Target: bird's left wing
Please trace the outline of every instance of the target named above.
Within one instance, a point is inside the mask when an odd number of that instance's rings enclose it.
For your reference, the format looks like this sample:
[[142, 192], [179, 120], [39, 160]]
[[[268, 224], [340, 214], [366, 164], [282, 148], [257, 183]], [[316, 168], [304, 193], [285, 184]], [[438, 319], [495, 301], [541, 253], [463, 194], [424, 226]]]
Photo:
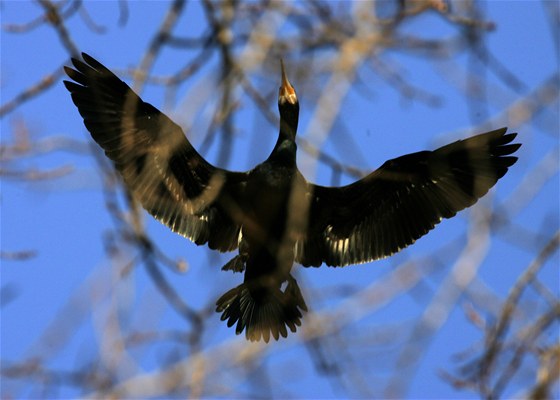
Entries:
[[208, 243], [210, 248], [225, 251], [237, 248], [241, 219], [239, 201], [240, 191], [246, 180], [246, 173], [229, 172], [213, 166], [200, 156], [187, 139], [181, 128], [157, 109], [137, 96], [130, 87], [99, 62], [83, 52], [83, 61], [72, 59], [75, 70], [65, 66], [66, 73], [75, 82], [63, 81], [93, 138], [104, 150], [123, 177], [126, 185], [147, 211], [174, 231], [200, 244]]
[[519, 148], [521, 144], [510, 144], [517, 134], [506, 134], [506, 127], [449, 144], [434, 151], [423, 151], [403, 156], [386, 162], [377, 170], [362, 179], [344, 187], [327, 187], [309, 184], [309, 219], [307, 231], [296, 243], [296, 261], [305, 266], [319, 266], [324, 262], [332, 267], [367, 262], [386, 257], [413, 243], [417, 239], [424, 235], [443, 219], [452, 217], [459, 211], [473, 204], [481, 197], [507, 172], [508, 168], [516, 162], [517, 158], [510, 155]]

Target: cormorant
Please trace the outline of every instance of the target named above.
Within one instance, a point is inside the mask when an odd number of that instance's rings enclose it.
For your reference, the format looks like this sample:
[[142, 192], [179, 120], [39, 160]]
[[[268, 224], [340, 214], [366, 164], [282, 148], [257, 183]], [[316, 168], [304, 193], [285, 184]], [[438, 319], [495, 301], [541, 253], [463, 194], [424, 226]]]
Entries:
[[236, 324], [236, 334], [244, 332], [248, 340], [255, 340], [286, 337], [289, 330], [295, 332], [307, 307], [296, 281], [289, 273], [295, 261], [305, 267], [338, 266], [368, 262], [389, 256], [409, 245], [429, 231], [444, 218], [451, 218], [459, 211], [472, 205], [492, 187], [518, 159], [512, 155], [522, 144], [510, 144], [517, 135], [502, 128], [449, 144], [433, 151], [421, 151], [386, 161], [380, 168], [354, 183], [341, 187], [329, 187], [312, 184], [303, 177], [296, 165], [296, 135], [299, 111], [298, 99], [282, 65], [282, 77], [278, 100], [280, 126], [278, 139], [269, 157], [249, 172], [231, 172], [211, 165], [191, 145], [181, 128], [165, 115], [135, 94], [130, 87], [94, 58], [82, 52], [83, 61], [71, 59], [75, 69], [65, 67], [65, 72], [74, 82], [64, 81], [91, 135], [114, 163], [131, 192], [149, 213], [171, 229], [197, 243], [224, 252], [238, 249], [238, 254], [221, 269], [245, 273], [243, 283], [227, 292], [216, 301], [217, 310], [230, 327]]

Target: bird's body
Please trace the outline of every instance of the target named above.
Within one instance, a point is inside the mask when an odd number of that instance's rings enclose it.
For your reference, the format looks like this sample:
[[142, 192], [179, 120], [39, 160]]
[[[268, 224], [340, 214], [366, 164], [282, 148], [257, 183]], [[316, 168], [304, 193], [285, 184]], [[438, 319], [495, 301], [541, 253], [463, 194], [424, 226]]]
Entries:
[[517, 134], [506, 134], [506, 127], [449, 144], [434, 151], [422, 151], [387, 161], [378, 169], [358, 181], [344, 187], [326, 187], [309, 183], [298, 170], [296, 162], [296, 136], [299, 113], [299, 105], [295, 91], [289, 82], [282, 65], [282, 84], [279, 91], [280, 128], [277, 142], [268, 159], [248, 172], [231, 172], [213, 166], [198, 154], [179, 127], [153, 106], [144, 102], [123, 82], [104, 66], [87, 54], [83, 54], [84, 62], [72, 59], [75, 69], [64, 68], [73, 82], [64, 82], [94, 139], [114, 162], [129, 189], [148, 212], [175, 231], [199, 245], [206, 244], [212, 249], [227, 251], [238, 249], [238, 254], [221, 269], [244, 273], [244, 282], [218, 298], [216, 309], [229, 326], [236, 325], [236, 333], [246, 332], [247, 339], [254, 340], [287, 337], [287, 327], [294, 333], [307, 307], [297, 283], [290, 273], [295, 261], [306, 267], [323, 265], [340, 266], [366, 262], [386, 257], [411, 244], [430, 230], [443, 218], [451, 218], [459, 211], [473, 204], [491, 188], [518, 159], [511, 156], [521, 144], [510, 144]]
[[[239, 248], [238, 265], [246, 267], [243, 284], [227, 292], [217, 302], [217, 311], [223, 312], [222, 319], [227, 320], [229, 326], [237, 323], [236, 329], [238, 333], [245, 329], [247, 338], [251, 340], [258, 340], [262, 336], [268, 342], [271, 333], [277, 340], [280, 334], [285, 337], [287, 333], [286, 326], [294, 332], [301, 321], [301, 310], [306, 311], [307, 307], [296, 281], [290, 274], [295, 258], [294, 252], [297, 240], [304, 235], [305, 226], [294, 221], [298, 208], [293, 204], [304, 204], [309, 188], [308, 184], [297, 168], [296, 159], [297, 146], [295, 140], [298, 113], [296, 108], [295, 113], [284, 113], [277, 142], [269, 158], [249, 172], [241, 201], [245, 220], [242, 224]], [[283, 78], [288, 85], [287, 79], [283, 70]], [[282, 284], [287, 282], [283, 289]]]

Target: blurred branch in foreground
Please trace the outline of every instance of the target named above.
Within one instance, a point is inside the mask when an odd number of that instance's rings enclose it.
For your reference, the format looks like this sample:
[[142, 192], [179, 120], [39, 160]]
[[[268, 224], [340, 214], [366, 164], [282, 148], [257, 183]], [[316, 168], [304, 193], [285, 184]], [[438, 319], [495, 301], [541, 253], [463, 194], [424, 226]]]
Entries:
[[[464, 343], [465, 353], [457, 356], [458, 370], [441, 372], [442, 379], [457, 389], [486, 398], [525, 396], [536, 399], [557, 397], [559, 364], [558, 325], [560, 310], [557, 287], [541, 278], [544, 267], [557, 267], [559, 239], [557, 199], [551, 199], [544, 227], [523, 215], [558, 177], [558, 146], [549, 148], [537, 163], [529, 165], [521, 160], [512, 191], [493, 206], [490, 199], [461, 218], [468, 219], [468, 232], [436, 246], [429, 255], [409, 260], [405, 254], [389, 260], [392, 264], [377, 281], [318, 285], [306, 279], [306, 270], [298, 278], [312, 308], [298, 337], [274, 345], [248, 344], [240, 337], [218, 342], [219, 321], [214, 312], [215, 295], [222, 290], [213, 270], [195, 271], [189, 265], [201, 261], [171, 254], [144, 223], [144, 213], [122, 186], [111, 164], [81, 136], [42, 131], [28, 108], [61, 85], [62, 65], [94, 42], [112, 45], [105, 35], [130, 29], [137, 12], [135, 2], [108, 3], [101, 13], [96, 2], [40, 0], [25, 23], [2, 20], [3, 40], [48, 31], [52, 36], [52, 53], [63, 55], [52, 66], [36, 63], [43, 75], [2, 96], [0, 118], [13, 120], [11, 132], [2, 132], [0, 176], [4, 186], [16, 186], [28, 197], [45, 192], [44, 180], [52, 193], [62, 193], [60, 182], [74, 180], [76, 187], [99, 180], [110, 225], [98, 235], [106, 256], [99, 260], [75, 260], [75, 268], [94, 269], [67, 297], [33, 344], [21, 350], [19, 359], [1, 358], [2, 397], [75, 397], [302, 397], [286, 383], [310, 387], [327, 381], [336, 397], [407, 397], [439, 337], [457, 309], [466, 310], [464, 317], [480, 335], [480, 342]], [[495, 54], [488, 37], [507, 21], [491, 21], [485, 12], [486, 4], [468, 0], [459, 2], [438, 0], [357, 2], [175, 1], [166, 4], [144, 27], [150, 33], [137, 60], [111, 69], [131, 80], [131, 86], [140, 93], [145, 87], [162, 89], [167, 109], [176, 109], [179, 122], [202, 154], [214, 152], [221, 167], [240, 161], [234, 150], [237, 139], [277, 128], [276, 100], [279, 56], [293, 69], [293, 80], [307, 99], [309, 122], [299, 138], [299, 148], [319, 167], [327, 170], [333, 183], [368, 173], [358, 161], [367, 150], [356, 144], [344, 163], [326, 144], [332, 135], [346, 145], [358, 142], [342, 115], [344, 94], [356, 93], [369, 108], [382, 82], [404, 103], [417, 102], [428, 108], [443, 107], [448, 92], [465, 99], [475, 132], [508, 124], [514, 130], [526, 129], [523, 139], [529, 149], [538, 137], [558, 138], [559, 75], [555, 70], [535, 82], [519, 76]], [[496, 242], [502, 242], [533, 257], [506, 296], [486, 283], [480, 270]], [[43, 255], [27, 244], [27, 233], [16, 248], [2, 248], [2, 269], [17, 268]], [[26, 293], [23, 287], [2, 284], [2, 310], [16, 306]], [[542, 11], [551, 28], [547, 39], [557, 47], [558, 6], [544, 1]], [[194, 299], [177, 283], [194, 282], [208, 294], [204, 299]], [[82, 223], [71, 222], [73, 229], [54, 239], [72, 247]], [[425, 84], [422, 73], [438, 75], [447, 87], [446, 91]], [[432, 34], [421, 27], [443, 21], [445, 33]], [[395, 316], [391, 307], [404, 301], [411, 313]], [[94, 159], [85, 181], [76, 166]], [[243, 127], [242, 114], [255, 109], [252, 122]], [[180, 53], [181, 64], [168, 65], [170, 53]], [[214, 265], [219, 256], [204, 253], [204, 264]], [[37, 310], [23, 310], [21, 318], [33, 318]], [[138, 276], [147, 276], [149, 285], [140, 285]], [[78, 115], [54, 117], [75, 119], [78, 132]], [[66, 158], [48, 159], [60, 151]], [[408, 65], [422, 65], [420, 73]]]

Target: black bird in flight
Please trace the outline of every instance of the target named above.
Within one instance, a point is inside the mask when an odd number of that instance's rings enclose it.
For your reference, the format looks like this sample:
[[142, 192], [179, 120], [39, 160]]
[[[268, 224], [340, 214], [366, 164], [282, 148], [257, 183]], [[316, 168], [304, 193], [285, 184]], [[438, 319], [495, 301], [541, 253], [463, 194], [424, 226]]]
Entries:
[[236, 324], [236, 334], [244, 332], [248, 340], [255, 340], [286, 337], [289, 329], [295, 332], [307, 307], [296, 281], [289, 273], [295, 261], [305, 267], [342, 266], [380, 259], [399, 251], [427, 233], [444, 218], [451, 218], [459, 211], [472, 205], [492, 187], [518, 159], [512, 155], [522, 144], [510, 144], [517, 135], [502, 128], [449, 144], [433, 151], [421, 151], [386, 161], [380, 168], [354, 183], [341, 187], [329, 187], [312, 184], [303, 177], [296, 165], [296, 135], [299, 111], [298, 99], [282, 65], [282, 76], [278, 99], [280, 122], [278, 139], [269, 157], [249, 172], [232, 172], [213, 166], [196, 151], [178, 125], [150, 104], [145, 102], [126, 84], [94, 58], [82, 52], [83, 61], [71, 59], [75, 69], [65, 67], [65, 72], [74, 82], [64, 81], [91, 135], [114, 163], [131, 192], [150, 214], [174, 231], [201, 245], [223, 252], [238, 249], [238, 254], [221, 269], [245, 273], [243, 283], [227, 292], [217, 300], [217, 310], [230, 327]]

